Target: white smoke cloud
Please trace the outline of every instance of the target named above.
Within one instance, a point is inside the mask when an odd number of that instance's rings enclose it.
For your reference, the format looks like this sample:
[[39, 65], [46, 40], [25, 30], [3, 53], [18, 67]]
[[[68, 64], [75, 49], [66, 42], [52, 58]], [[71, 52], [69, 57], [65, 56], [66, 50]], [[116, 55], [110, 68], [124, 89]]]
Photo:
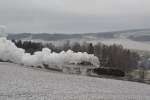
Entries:
[[89, 62], [96, 67], [100, 66], [99, 65], [99, 61], [97, 57], [92, 54], [82, 53], [80, 52], [76, 53], [70, 50], [69, 50], [66, 52], [63, 51], [60, 53], [51, 52], [51, 50], [47, 48], [43, 48], [42, 51], [35, 52], [34, 55], [32, 55], [29, 53], [25, 53], [25, 50], [20, 48], [17, 48], [14, 43], [13, 43], [5, 38], [0, 38], [0, 59], [4, 61], [10, 61], [14, 63], [21, 64], [28, 66], [41, 66], [41, 68], [44, 64], [49, 66], [50, 68], [53, 64], [54, 65], [60, 68], [65, 64], [70, 64], [72, 63], [77, 64], [83, 62], [83, 61], [88, 62]]
[[0, 59], [6, 61], [10, 61], [15, 63], [19, 63], [20, 65], [22, 58], [22, 57], [24, 54], [24, 50], [16, 47], [11, 41], [6, 40], [6, 38], [0, 38]]

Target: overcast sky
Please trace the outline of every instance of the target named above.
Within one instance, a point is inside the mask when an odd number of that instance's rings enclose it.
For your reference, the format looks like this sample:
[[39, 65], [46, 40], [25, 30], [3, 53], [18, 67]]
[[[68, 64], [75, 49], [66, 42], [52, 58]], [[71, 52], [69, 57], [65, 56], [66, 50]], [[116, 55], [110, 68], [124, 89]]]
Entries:
[[0, 27], [2, 27], [6, 28], [6, 32], [51, 32], [49, 33], [56, 32], [98, 32], [105, 31], [120, 30], [125, 29], [146, 28], [150, 28], [150, 0], [0, 0]]

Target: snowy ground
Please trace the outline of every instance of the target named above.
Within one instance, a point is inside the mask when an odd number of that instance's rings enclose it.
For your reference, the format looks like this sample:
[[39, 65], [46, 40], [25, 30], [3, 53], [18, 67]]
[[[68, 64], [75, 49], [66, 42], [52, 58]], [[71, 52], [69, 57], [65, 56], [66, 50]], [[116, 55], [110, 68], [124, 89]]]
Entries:
[[108, 79], [94, 78], [84, 76], [72, 75], [63, 74], [59, 73], [49, 72], [27, 68], [18, 65], [7, 63], [0, 63], [0, 100], [150, 100], [150, 85], [143, 84], [132, 82], [121, 81]]

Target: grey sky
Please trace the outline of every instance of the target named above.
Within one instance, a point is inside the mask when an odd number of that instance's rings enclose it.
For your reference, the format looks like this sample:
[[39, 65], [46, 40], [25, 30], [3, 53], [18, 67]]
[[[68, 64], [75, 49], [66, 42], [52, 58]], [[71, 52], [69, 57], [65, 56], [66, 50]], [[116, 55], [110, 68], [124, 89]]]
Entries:
[[150, 0], [0, 0], [0, 26], [6, 27], [7, 32], [97, 32], [104, 31], [119, 30], [123, 29], [142, 28], [150, 28]]

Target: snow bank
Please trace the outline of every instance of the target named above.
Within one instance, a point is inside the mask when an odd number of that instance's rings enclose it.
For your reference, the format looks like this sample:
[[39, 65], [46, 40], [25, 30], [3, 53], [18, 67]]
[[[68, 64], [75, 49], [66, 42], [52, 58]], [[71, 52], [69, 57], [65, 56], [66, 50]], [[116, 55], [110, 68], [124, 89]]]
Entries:
[[52, 65], [56, 65], [57, 67], [62, 68], [62, 65], [66, 64], [70, 64], [72, 63], [77, 64], [83, 62], [89, 62], [96, 67], [100, 66], [99, 65], [99, 61], [97, 57], [91, 54], [83, 53], [80, 52], [76, 53], [70, 50], [69, 50], [66, 52], [63, 51], [60, 53], [51, 52], [51, 50], [47, 48], [43, 48], [42, 51], [35, 52], [34, 55], [32, 55], [29, 53], [25, 53], [25, 50], [20, 48], [17, 48], [14, 43], [13, 43], [5, 38], [0, 38], [0, 59], [4, 61], [10, 61], [15, 63], [22, 64], [28, 66], [39, 66], [48, 65], [48, 66]]

